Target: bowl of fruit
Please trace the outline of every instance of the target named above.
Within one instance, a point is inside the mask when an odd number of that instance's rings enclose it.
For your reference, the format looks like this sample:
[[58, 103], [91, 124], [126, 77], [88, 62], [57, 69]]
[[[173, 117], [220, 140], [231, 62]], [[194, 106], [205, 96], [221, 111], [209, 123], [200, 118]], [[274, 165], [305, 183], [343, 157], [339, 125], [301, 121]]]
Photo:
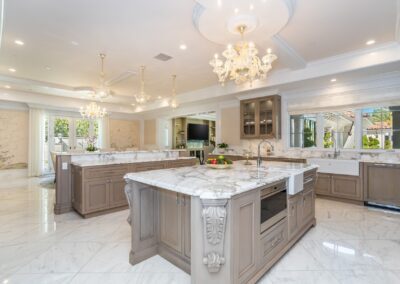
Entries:
[[206, 166], [210, 168], [217, 169], [227, 169], [232, 167], [233, 163], [231, 160], [227, 159], [222, 155], [220, 155], [216, 158], [211, 158], [207, 159]]

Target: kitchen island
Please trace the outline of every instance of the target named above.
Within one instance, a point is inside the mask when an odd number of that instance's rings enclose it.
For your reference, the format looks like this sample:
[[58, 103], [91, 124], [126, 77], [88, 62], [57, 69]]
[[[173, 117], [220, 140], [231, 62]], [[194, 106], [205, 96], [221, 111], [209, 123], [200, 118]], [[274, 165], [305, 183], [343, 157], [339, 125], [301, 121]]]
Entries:
[[[132, 245], [129, 258], [132, 265], [158, 254], [190, 274], [192, 283], [254, 283], [311, 227], [315, 225], [315, 217], [314, 188], [316, 167], [305, 164], [271, 163], [259, 169], [254, 165], [244, 165], [244, 161], [237, 161], [231, 169], [221, 170], [210, 169], [205, 166], [196, 166], [127, 174], [125, 190], [130, 207], [129, 221], [132, 229]], [[288, 195], [293, 184], [301, 188], [294, 195]], [[301, 184], [289, 182], [292, 178], [301, 179]]]
[[54, 208], [55, 214], [60, 214], [68, 212], [74, 209], [84, 217], [96, 216], [95, 215], [126, 208], [127, 202], [124, 192], [124, 187], [125, 183], [123, 176], [129, 172], [146, 171], [175, 167], [190, 166], [196, 164], [196, 159], [188, 157], [180, 157], [181, 151], [168, 149], [156, 151], [138, 151], [75, 153], [77, 152], [65, 153], [52, 153], [54, 160], [56, 176], [56, 198]]

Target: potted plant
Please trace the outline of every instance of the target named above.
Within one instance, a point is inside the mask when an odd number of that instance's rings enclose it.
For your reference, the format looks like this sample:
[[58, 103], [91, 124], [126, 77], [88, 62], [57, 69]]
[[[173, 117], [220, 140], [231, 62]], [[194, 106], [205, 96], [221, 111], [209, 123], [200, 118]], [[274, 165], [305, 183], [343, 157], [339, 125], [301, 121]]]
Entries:
[[90, 152], [94, 152], [98, 150], [98, 148], [94, 145], [96, 145], [97, 137], [95, 136], [89, 136], [86, 138], [87, 144], [86, 151]]
[[226, 143], [222, 142], [223, 143], [220, 143], [217, 145], [219, 149], [220, 152], [222, 153], [226, 152], [224, 151], [230, 146]]

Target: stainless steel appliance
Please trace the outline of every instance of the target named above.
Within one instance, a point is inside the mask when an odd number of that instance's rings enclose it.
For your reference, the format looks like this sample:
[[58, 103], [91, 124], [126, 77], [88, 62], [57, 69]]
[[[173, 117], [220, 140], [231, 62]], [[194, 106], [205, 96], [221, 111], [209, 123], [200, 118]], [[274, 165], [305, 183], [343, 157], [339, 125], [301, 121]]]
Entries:
[[261, 190], [260, 202], [261, 204], [261, 220], [260, 218], [261, 226], [261, 232], [263, 232], [287, 216], [287, 199], [286, 184], [284, 183], [278, 185], [266, 188]]

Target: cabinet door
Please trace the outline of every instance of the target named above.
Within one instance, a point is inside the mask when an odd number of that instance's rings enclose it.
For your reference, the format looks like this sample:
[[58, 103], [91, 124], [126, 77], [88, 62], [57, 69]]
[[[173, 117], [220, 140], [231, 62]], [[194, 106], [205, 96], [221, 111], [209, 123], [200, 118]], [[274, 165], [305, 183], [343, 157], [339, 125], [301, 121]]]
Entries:
[[182, 253], [182, 213], [180, 201], [180, 195], [175, 192], [164, 190], [160, 190], [160, 241], [166, 245], [180, 253]]
[[332, 185], [331, 192], [333, 196], [337, 197], [350, 199], [357, 200], [363, 200], [362, 192], [360, 184], [360, 178], [357, 176], [334, 175], [333, 175], [332, 176]]
[[98, 180], [94, 181], [86, 182], [84, 186], [85, 187], [84, 192], [84, 200], [85, 208], [83, 213], [88, 213], [101, 210], [107, 209], [109, 204], [109, 185], [108, 180], [101, 179], [103, 180]]
[[319, 173], [317, 175], [317, 180], [315, 186], [315, 190], [317, 194], [326, 195], [330, 195], [331, 193], [331, 175], [327, 174]]
[[109, 204], [110, 208], [128, 205], [126, 197], [124, 190], [126, 182], [122, 179], [111, 179], [110, 183], [109, 196]]
[[267, 138], [272, 138], [274, 137], [273, 126], [274, 121], [273, 110], [273, 105], [274, 101], [272, 97], [268, 98], [259, 100], [258, 115], [259, 117], [257, 126], [260, 137]]
[[382, 164], [372, 164], [366, 163], [364, 166], [364, 185], [366, 188], [365, 192], [367, 196], [366, 195], [366, 200], [369, 201], [390, 205], [400, 206], [400, 165]]
[[245, 101], [241, 103], [241, 137], [244, 138], [254, 138], [258, 136], [257, 125], [257, 113], [258, 105], [256, 100], [251, 100], [253, 101]]
[[183, 235], [184, 241], [183, 246], [183, 252], [186, 257], [190, 258], [191, 256], [191, 197], [186, 195], [183, 195], [183, 215], [182, 213], [183, 221]]
[[260, 192], [255, 190], [254, 190], [232, 201], [232, 220], [236, 220], [232, 224], [233, 239], [232, 241], [235, 246], [233, 251], [234, 277], [238, 281], [232, 281], [235, 283], [246, 283], [246, 280], [255, 272], [260, 261], [259, 245], [260, 235]]
[[302, 227], [313, 219], [315, 214], [315, 205], [314, 194], [313, 190], [310, 190], [303, 192], [302, 197], [301, 207], [302, 209], [301, 223], [299, 227], [302, 228]]
[[298, 222], [298, 218], [297, 214], [298, 208], [297, 210], [298, 202], [299, 198], [296, 196], [297, 197], [292, 197], [288, 199], [288, 232], [289, 240], [296, 235], [297, 232], [299, 228]]

